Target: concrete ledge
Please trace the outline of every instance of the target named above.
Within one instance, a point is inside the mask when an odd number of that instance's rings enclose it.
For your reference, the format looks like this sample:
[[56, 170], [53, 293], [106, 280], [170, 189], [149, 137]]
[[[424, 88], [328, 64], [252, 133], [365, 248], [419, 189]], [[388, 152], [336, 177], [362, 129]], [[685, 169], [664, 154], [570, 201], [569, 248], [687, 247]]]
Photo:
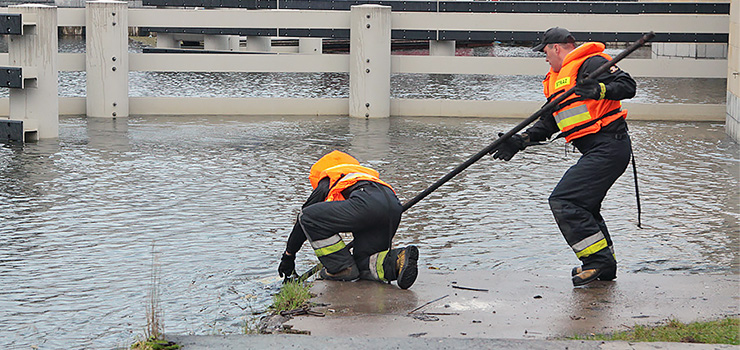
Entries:
[[546, 350], [560, 349], [573, 350], [653, 350], [664, 349], [679, 350], [698, 350], [737, 349], [736, 346], [726, 345], [675, 343], [656, 342], [652, 343], [608, 342], [596, 341], [561, 341], [493, 339], [407, 338], [375, 338], [330, 336], [332, 337], [317, 337], [301, 335], [243, 335], [215, 336], [190, 336], [168, 335], [167, 339], [181, 345], [183, 350], [254, 349], [378, 349], [386, 350], [391, 349], [427, 350], [434, 349], [457, 349]]
[[[402, 290], [394, 285], [368, 281], [348, 282], [316, 281], [312, 290], [317, 296], [313, 301], [328, 305], [314, 310], [326, 312], [327, 317], [299, 316], [288, 322], [294, 329], [308, 331], [317, 336], [411, 337], [517, 339], [548, 339], [579, 334], [606, 333], [625, 330], [635, 325], [654, 325], [672, 318], [685, 322], [716, 319], [732, 316], [737, 317], [740, 306], [737, 301], [740, 279], [738, 275], [696, 275], [678, 274], [672, 275], [619, 272], [617, 280], [610, 282], [597, 281], [583, 287], [573, 288], [568, 267], [562, 271], [530, 272], [496, 271], [455, 271], [421, 270], [417, 281], [409, 290]], [[408, 313], [430, 301], [435, 301], [412, 314]], [[465, 290], [458, 287], [485, 289], [488, 291]]]
[[[624, 330], [637, 324], [652, 325], [673, 318], [683, 322], [714, 319], [738, 315], [737, 293], [740, 282], [739, 275], [670, 275], [620, 272], [616, 282], [598, 281], [583, 287], [572, 288], [569, 272], [457, 271], [421, 270], [417, 282], [409, 290], [402, 290], [394, 285], [368, 281], [348, 282], [316, 281], [312, 290], [317, 296], [312, 301], [326, 305], [313, 310], [326, 312], [326, 317], [299, 316], [288, 322], [294, 329], [310, 331], [312, 335], [253, 335], [197, 336], [168, 335], [167, 339], [180, 344], [184, 350], [217, 349], [372, 349], [558, 349], [581, 350], [587, 349], [636, 350], [668, 349], [681, 350], [706, 349], [738, 349], [732, 345], [676, 343], [646, 343], [552, 340], [556, 337], [578, 334], [603, 333]], [[480, 288], [488, 291], [465, 290], [454, 286]], [[413, 315], [408, 312], [420, 308]]]
[[[162, 97], [130, 97], [129, 101], [130, 105], [130, 115], [141, 116], [166, 115], [262, 115], [270, 116], [307, 115], [347, 116], [349, 112], [349, 98], [328, 98], [324, 99], [302, 98], [234, 98]], [[542, 101], [492, 101], [458, 100], [404, 99], [391, 99], [391, 116], [468, 117], [482, 117], [524, 119], [540, 109]], [[625, 102], [624, 107], [629, 110], [628, 120], [681, 121], [725, 122], [727, 113], [726, 104], [650, 104]], [[59, 97], [59, 115], [86, 115], [85, 97]], [[8, 116], [8, 98], [0, 98], [0, 117]]]

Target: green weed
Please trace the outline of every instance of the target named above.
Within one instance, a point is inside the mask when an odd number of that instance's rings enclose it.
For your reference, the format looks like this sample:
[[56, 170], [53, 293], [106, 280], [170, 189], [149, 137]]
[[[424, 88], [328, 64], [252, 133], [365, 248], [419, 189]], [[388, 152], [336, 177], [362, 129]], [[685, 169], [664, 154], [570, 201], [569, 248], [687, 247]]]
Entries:
[[677, 342], [740, 345], [740, 318], [727, 318], [719, 320], [704, 322], [695, 322], [686, 324], [675, 320], [669, 320], [666, 325], [654, 327], [636, 325], [633, 329], [626, 331], [609, 334], [603, 334], [584, 336], [575, 336], [570, 339], [589, 340], [625, 341], [638, 342]]
[[273, 296], [273, 303], [270, 307], [275, 313], [279, 313], [281, 311], [289, 311], [300, 307], [307, 303], [312, 296], [310, 292], [310, 284], [299, 282], [287, 282], [282, 287], [279, 293]]

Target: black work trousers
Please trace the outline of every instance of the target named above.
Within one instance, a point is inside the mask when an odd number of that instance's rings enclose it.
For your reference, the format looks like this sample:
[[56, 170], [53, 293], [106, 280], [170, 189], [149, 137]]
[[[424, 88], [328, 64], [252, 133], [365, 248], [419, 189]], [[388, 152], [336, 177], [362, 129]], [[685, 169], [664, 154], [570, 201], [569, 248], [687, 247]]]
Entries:
[[392, 238], [399, 226], [402, 210], [402, 206], [394, 192], [386, 186], [369, 181], [361, 181], [344, 192], [346, 200], [315, 203], [304, 208], [299, 216], [299, 222], [312, 246], [315, 242], [329, 239], [342, 232], [352, 232], [354, 239], [354, 247], [351, 254], [347, 247], [325, 255], [321, 255], [317, 252], [318, 257], [329, 273], [336, 273], [356, 263], [361, 272], [369, 270], [369, 257], [373, 254], [386, 250], [390, 248]]
[[601, 204], [609, 189], [624, 172], [631, 158], [631, 141], [626, 131], [614, 133], [602, 132], [584, 136], [573, 141], [574, 146], [583, 154], [577, 163], [568, 169], [552, 192], [549, 201], [550, 207], [561, 232], [568, 243], [582, 262], [583, 269], [601, 268], [617, 266], [611, 238], [603, 218], [600, 213]]

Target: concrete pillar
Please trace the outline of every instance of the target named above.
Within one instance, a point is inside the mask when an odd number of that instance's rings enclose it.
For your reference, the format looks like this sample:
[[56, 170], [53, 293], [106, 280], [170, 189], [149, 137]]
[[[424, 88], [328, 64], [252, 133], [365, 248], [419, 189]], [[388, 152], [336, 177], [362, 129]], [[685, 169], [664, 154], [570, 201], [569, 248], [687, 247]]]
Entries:
[[204, 35], [204, 50], [229, 50], [230, 48], [229, 35]]
[[228, 41], [227, 50], [232, 51], [240, 51], [240, 36], [238, 35], [229, 35], [228, 37]]
[[299, 53], [304, 54], [322, 54], [323, 50], [323, 38], [299, 38]]
[[179, 40], [175, 40], [174, 35], [169, 33], [162, 33], [160, 32], [156, 34], [157, 36], [156, 47], [161, 48], [180, 48], [180, 44]]
[[24, 26], [24, 34], [19, 36], [15, 35], [9, 36], [8, 57], [9, 65], [22, 67], [24, 74], [34, 72], [38, 79], [26, 81], [24, 89], [9, 88], [9, 111], [10, 119], [23, 121], [25, 130], [36, 130], [36, 132], [27, 132], [25, 141], [33, 141], [45, 138], [58, 138], [59, 123], [58, 118], [59, 113], [58, 100], [58, 68], [57, 63], [58, 49], [57, 20], [57, 8], [52, 6], [28, 4], [22, 5], [9, 6], [8, 11], [12, 13], [20, 13], [25, 21], [33, 18], [35, 26]]
[[86, 104], [87, 116], [108, 118], [125, 117], [129, 116], [128, 87], [129, 59], [128, 54], [128, 3], [121, 1], [88, 1], [86, 5], [86, 65], [87, 93]]
[[429, 43], [430, 56], [455, 56], [455, 40], [430, 40]]
[[349, 113], [350, 117], [367, 118], [386, 118], [390, 116], [391, 39], [391, 6], [369, 5], [352, 5], [350, 16], [350, 70]]
[[246, 51], [259, 52], [271, 52], [271, 37], [255, 36], [247, 36], [246, 41]]
[[740, 0], [731, 0], [730, 19], [728, 58], [727, 93], [726, 122], [726, 131], [736, 142], [740, 143]]

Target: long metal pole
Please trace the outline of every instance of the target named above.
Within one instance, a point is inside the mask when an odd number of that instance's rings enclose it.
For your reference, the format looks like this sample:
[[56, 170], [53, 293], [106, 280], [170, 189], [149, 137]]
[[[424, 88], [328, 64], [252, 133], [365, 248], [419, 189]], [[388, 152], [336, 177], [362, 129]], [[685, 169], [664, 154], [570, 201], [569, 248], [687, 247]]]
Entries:
[[[417, 203], [455, 176], [480, 159], [494, 150], [504, 142], [567, 98], [575, 92], [575, 87], [573, 87], [545, 105], [539, 110], [487, 146], [451, 171], [426, 189], [410, 200], [403, 204], [404, 211]], [[591, 73], [588, 77], [598, 77], [614, 65], [656, 36], [651, 31], [611, 60], [605, 63]]]
[[[474, 155], [410, 200], [403, 204], [402, 209], [404, 212], [458, 174], [477, 161], [494, 150], [513, 135], [517, 133], [567, 98], [575, 92], [575, 86], [549, 102], [536, 112], [503, 135], [498, 138], [486, 147]], [[620, 61], [655, 37], [655, 34], [651, 31], [629, 47], [607, 62], [603, 64], [584, 78], [593, 77], [598, 77]], [[322, 265], [319, 263], [307, 272], [297, 277], [298, 281], [303, 281], [321, 269]], [[350, 242], [348, 246], [352, 246], [354, 242]]]

